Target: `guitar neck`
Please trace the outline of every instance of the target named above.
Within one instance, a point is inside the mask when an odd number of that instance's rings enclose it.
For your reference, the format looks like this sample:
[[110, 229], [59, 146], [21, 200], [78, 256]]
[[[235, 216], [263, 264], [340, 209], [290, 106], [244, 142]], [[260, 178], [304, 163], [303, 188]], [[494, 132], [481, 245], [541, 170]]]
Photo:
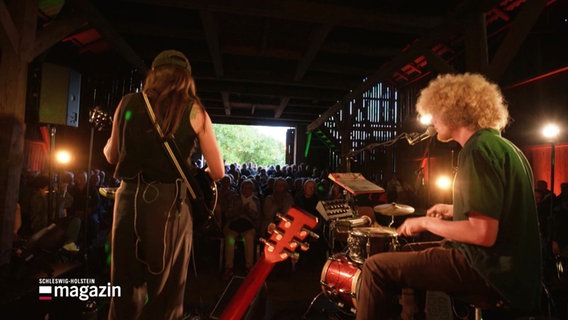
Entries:
[[275, 263], [266, 259], [264, 253], [255, 264], [221, 315], [219, 320], [240, 320], [255, 296], [260, 289], [269, 274], [274, 267]]

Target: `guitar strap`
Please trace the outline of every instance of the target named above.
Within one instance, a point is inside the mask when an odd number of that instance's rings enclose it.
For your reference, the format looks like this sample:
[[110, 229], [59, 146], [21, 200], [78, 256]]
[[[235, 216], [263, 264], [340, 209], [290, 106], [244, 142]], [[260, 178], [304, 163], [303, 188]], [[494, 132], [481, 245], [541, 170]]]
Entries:
[[183, 169], [182, 165], [186, 165], [180, 162], [173, 150], [178, 147], [177, 146], [174, 139], [166, 139], [160, 125], [157, 121], [155, 114], [153, 110], [146, 94], [143, 91], [142, 93], [145, 103], [146, 109], [151, 121], [155, 128], [159, 136], [165, 151], [167, 153], [179, 174], [181, 178], [184, 182], [189, 192], [192, 201], [197, 199], [197, 195], [190, 183], [189, 178]]
[[[146, 94], [143, 91], [142, 93], [145, 103], [146, 109], [152, 123], [156, 129], [162, 143], [164, 149], [167, 153], [187, 188], [188, 191], [191, 198], [190, 200], [197, 200], [197, 195], [189, 182], [189, 178], [183, 169], [182, 165], [173, 150], [175, 147], [177, 151], [177, 146], [174, 139], [165, 139], [164, 134], [159, 124], [156, 119], [155, 113], [154, 113], [148, 98]], [[197, 269], [195, 255], [194, 246], [191, 246], [191, 251], [194, 273], [197, 278]]]

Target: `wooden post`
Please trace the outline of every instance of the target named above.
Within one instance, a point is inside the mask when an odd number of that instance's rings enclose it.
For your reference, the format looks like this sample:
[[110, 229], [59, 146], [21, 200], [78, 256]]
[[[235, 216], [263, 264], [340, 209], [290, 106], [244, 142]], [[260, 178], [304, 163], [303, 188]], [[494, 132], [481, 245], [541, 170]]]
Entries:
[[0, 148], [0, 265], [9, 263], [12, 250], [14, 217], [18, 198], [21, 172], [22, 171], [25, 127], [24, 121], [25, 113], [28, 64], [30, 60], [29, 51], [34, 46], [36, 29], [38, 0], [34, 1], [6, 1], [0, 8], [2, 16], [3, 37], [0, 37], [0, 125], [1, 129]]

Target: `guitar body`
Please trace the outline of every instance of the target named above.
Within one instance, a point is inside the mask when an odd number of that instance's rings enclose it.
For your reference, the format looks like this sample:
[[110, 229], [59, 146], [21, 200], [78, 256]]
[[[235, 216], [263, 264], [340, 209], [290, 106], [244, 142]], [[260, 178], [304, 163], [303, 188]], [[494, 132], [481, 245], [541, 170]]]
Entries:
[[191, 207], [194, 229], [199, 233], [204, 233], [221, 232], [220, 227], [215, 218], [214, 212], [217, 202], [218, 193], [216, 184], [205, 170], [197, 168], [190, 168], [187, 176], [189, 181], [193, 188], [195, 195], [194, 199], [190, 196], [188, 197]]

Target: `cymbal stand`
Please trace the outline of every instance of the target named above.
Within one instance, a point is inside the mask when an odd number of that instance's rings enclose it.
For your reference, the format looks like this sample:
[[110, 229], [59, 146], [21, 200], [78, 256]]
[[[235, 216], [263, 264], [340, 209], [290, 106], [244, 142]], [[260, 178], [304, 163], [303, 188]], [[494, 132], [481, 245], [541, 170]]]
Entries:
[[[393, 236], [389, 245], [389, 250], [392, 251], [399, 251], [400, 247], [400, 244], [398, 240], [398, 234], [397, 234]], [[391, 221], [388, 226], [390, 228], [391, 228], [395, 221], [394, 219], [394, 215], [391, 215]]]
[[391, 216], [391, 220], [388, 226], [390, 228], [391, 228], [395, 221], [394, 219], [394, 215], [389, 215]]

